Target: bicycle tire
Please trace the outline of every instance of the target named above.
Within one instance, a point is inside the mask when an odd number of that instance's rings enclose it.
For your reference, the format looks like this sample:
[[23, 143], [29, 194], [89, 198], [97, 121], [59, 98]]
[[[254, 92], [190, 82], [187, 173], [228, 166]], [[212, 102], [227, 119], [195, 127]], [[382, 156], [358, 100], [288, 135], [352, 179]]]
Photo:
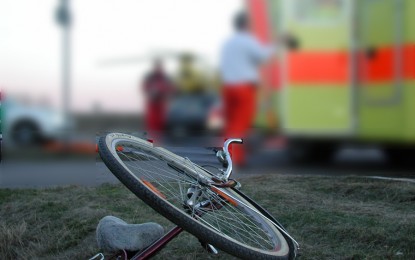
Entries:
[[[120, 133], [110, 133], [100, 138], [98, 146], [100, 155], [104, 163], [117, 178], [131, 191], [153, 209], [174, 223], [195, 236], [199, 239], [208, 243], [228, 253], [243, 259], [290, 259], [294, 257], [294, 247], [292, 241], [277, 229], [264, 215], [256, 213], [249, 208], [243, 207], [246, 215], [258, 222], [257, 224], [262, 226], [252, 232], [259, 232], [260, 228], [270, 237], [271, 242], [278, 244], [273, 249], [256, 248], [245, 241], [241, 241], [236, 238], [230, 236], [220, 229], [225, 227], [218, 225], [222, 228], [217, 229], [202, 222], [207, 213], [199, 218], [189, 215], [189, 213], [175, 205], [155, 187], [146, 183], [146, 181], [137, 177], [126, 164], [119, 156], [128, 153], [123, 149], [128, 149], [132, 146], [137, 146], [130, 152], [141, 158], [144, 154], [144, 152], [148, 152], [146, 160], [155, 160], [159, 157], [161, 161], [176, 171], [183, 170], [184, 174], [189, 173], [195, 165], [188, 160], [159, 147], [154, 147], [151, 143], [136, 137]], [[222, 190], [226, 195], [235, 196], [238, 202], [262, 211], [264, 210], [255, 203], [251, 203], [233, 189], [227, 188]], [[222, 207], [227, 210], [231, 208], [238, 208], [228, 201], [224, 202], [220, 201], [225, 205], [213, 212], [219, 213]], [[252, 242], [258, 234], [255, 234], [254, 238], [248, 242]], [[224, 198], [220, 193], [217, 197]], [[178, 163], [173, 166], [168, 163]], [[250, 230], [240, 230], [242, 233]], [[179, 169], [173, 168], [175, 167], [183, 167]], [[210, 174], [207, 170], [205, 174]], [[121, 146], [123, 150], [120, 153]]]

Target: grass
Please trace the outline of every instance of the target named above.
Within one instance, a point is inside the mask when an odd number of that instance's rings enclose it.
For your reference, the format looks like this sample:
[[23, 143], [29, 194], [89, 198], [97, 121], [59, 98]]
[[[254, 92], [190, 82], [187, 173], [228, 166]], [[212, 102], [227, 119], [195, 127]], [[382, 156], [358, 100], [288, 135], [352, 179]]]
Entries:
[[[415, 184], [353, 177], [264, 175], [243, 179], [243, 190], [271, 212], [289, 231], [301, 243], [301, 259], [415, 259]], [[99, 252], [95, 239], [95, 229], [99, 220], [106, 215], [114, 215], [132, 223], [151, 221], [159, 222], [167, 228], [172, 227], [171, 223], [163, 218], [143, 203], [121, 185], [104, 185], [97, 188], [69, 187], [39, 190], [0, 190], [0, 259], [85, 259]], [[200, 246], [197, 240], [187, 233], [183, 233], [157, 255], [156, 259], [234, 259], [223, 251], [217, 256], [208, 256]]]

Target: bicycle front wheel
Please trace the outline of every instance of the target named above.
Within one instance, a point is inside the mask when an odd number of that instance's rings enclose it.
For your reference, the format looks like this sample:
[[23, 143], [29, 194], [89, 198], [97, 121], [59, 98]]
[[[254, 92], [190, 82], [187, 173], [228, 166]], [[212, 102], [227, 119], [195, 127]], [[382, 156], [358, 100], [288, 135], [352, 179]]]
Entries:
[[174, 223], [203, 241], [235, 256], [246, 259], [288, 259], [293, 253], [291, 241], [281, 233], [273, 222], [258, 211], [255, 206], [250, 203], [231, 188], [221, 188], [206, 184], [206, 180], [215, 176], [210, 172], [194, 164], [189, 160], [179, 156], [139, 138], [129, 135], [117, 133], [112, 133], [100, 138], [99, 145], [99, 154], [106, 165], [117, 178], [138, 197], [155, 210]]

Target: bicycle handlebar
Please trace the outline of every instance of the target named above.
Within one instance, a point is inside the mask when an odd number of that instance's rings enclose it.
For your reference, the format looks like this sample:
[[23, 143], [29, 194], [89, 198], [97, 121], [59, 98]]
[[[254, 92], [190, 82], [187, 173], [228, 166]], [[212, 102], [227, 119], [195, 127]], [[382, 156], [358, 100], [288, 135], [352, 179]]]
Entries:
[[240, 138], [232, 138], [225, 141], [223, 149], [228, 166], [224, 174], [224, 179], [227, 181], [232, 173], [233, 166], [232, 165], [232, 160], [228, 149], [230, 144], [235, 143], [243, 144], [243, 140]]

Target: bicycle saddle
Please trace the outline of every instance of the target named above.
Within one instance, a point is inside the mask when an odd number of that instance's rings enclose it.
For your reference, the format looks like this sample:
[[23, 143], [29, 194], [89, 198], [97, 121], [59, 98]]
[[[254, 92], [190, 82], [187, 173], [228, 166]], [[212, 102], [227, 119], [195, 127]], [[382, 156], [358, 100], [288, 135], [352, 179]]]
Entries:
[[104, 252], [116, 252], [121, 250], [134, 251], [139, 251], [147, 247], [162, 236], [165, 233], [163, 227], [156, 223], [151, 222], [142, 224], [129, 224], [122, 220], [113, 216], [106, 216], [100, 220], [96, 230], [96, 237], [98, 245]]

